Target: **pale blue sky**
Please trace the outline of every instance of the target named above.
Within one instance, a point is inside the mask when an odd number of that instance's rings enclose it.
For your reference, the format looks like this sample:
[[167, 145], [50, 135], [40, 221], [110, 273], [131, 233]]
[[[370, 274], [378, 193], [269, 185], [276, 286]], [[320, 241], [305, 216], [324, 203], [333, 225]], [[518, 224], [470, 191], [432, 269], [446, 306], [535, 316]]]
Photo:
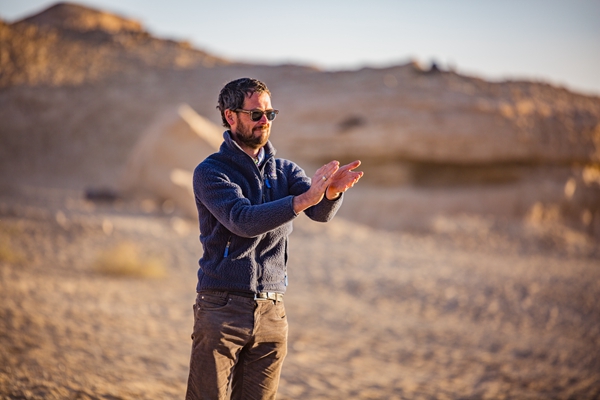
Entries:
[[[427, 66], [434, 59], [443, 67], [452, 66], [459, 72], [490, 80], [513, 79], [528, 79], [562, 85], [579, 92], [600, 95], [600, 0], [372, 0], [368, 1], [344, 0], [263, 1], [139, 0], [84, 0], [79, 3], [138, 20], [153, 34], [159, 37], [190, 41], [193, 45], [216, 55], [234, 60], [273, 64], [289, 62], [312, 65], [327, 69], [354, 69], [364, 66], [381, 67], [405, 62], [413, 58]], [[36, 13], [56, 2], [43, 0], [0, 0], [0, 18], [10, 22]]]

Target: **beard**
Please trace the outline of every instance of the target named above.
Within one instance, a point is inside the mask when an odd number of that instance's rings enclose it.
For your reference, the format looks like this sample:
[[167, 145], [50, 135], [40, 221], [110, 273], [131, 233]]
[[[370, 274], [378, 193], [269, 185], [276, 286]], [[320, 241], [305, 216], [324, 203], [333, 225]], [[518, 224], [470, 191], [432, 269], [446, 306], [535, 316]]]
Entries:
[[265, 125], [259, 126], [254, 127], [241, 124], [235, 133], [233, 133], [236, 140], [237, 141], [244, 146], [255, 150], [260, 148], [264, 146], [267, 142], [269, 138], [270, 134], [270, 129], [269, 125]]

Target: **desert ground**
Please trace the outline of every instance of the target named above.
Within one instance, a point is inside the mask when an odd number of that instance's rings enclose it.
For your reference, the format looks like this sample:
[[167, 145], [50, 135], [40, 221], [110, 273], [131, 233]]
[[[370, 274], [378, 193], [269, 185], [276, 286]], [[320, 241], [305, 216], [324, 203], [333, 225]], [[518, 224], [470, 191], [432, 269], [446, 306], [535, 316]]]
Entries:
[[[284, 366], [278, 399], [595, 399], [600, 397], [600, 265], [596, 254], [568, 251], [542, 241], [532, 241], [499, 223], [487, 230], [463, 229], [428, 234], [375, 229], [339, 218], [327, 224], [315, 223], [302, 216], [297, 219], [291, 239], [290, 284], [285, 300], [290, 325], [289, 352]], [[110, 202], [88, 201], [81, 190], [28, 185], [6, 185], [0, 193], [0, 399], [183, 399], [187, 376], [197, 260], [201, 254], [196, 221], [177, 216], [170, 208], [121, 200]], [[103, 271], [100, 261], [112, 253], [113, 263], [132, 258], [146, 271], [127, 276], [123, 271]]]

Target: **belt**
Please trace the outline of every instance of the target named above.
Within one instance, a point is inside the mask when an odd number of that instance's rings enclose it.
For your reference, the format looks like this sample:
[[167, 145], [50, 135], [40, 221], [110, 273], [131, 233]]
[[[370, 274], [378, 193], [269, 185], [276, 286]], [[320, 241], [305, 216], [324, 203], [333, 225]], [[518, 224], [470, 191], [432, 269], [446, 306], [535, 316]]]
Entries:
[[254, 294], [254, 298], [256, 300], [272, 300], [278, 302], [283, 301], [283, 294], [274, 292], [262, 292]]
[[255, 300], [270, 300], [278, 302], [283, 301], [283, 294], [274, 292], [264, 292], [256, 293], [236, 291], [227, 291], [226, 294], [233, 295], [242, 297], [251, 298]]

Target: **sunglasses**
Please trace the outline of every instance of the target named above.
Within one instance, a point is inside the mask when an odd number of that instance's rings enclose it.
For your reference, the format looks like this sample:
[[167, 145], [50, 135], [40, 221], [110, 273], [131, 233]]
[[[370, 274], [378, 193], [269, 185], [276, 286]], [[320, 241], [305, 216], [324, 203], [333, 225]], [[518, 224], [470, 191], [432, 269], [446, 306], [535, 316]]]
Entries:
[[258, 110], [250, 110], [252, 111], [246, 110], [238, 109], [233, 111], [238, 112], [240, 112], [245, 113], [250, 115], [251, 120], [255, 122], [260, 120], [262, 118], [263, 114], [266, 115], [267, 120], [272, 121], [276, 118], [276, 116], [279, 112], [279, 110], [264, 110], [266, 111]]

